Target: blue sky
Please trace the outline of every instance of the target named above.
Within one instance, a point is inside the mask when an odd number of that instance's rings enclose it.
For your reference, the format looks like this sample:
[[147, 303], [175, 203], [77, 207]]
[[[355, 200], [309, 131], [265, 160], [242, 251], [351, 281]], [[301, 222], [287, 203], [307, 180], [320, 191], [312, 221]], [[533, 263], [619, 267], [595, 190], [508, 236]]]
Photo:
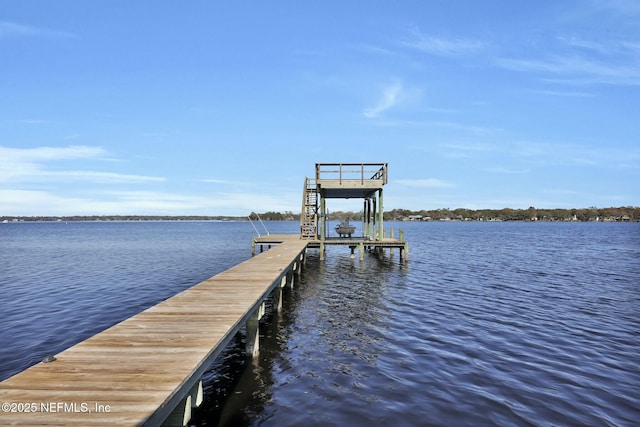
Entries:
[[[0, 0], [0, 215], [148, 214], [246, 215], [252, 211], [300, 211], [304, 176], [313, 176], [316, 162], [389, 162], [389, 184], [385, 186], [384, 209], [491, 208], [570, 208], [640, 205], [640, 0], [521, 1], [517, 0], [317, 2], [283, 1], [89, 1]], [[331, 201], [329, 210], [360, 210], [361, 201]]]

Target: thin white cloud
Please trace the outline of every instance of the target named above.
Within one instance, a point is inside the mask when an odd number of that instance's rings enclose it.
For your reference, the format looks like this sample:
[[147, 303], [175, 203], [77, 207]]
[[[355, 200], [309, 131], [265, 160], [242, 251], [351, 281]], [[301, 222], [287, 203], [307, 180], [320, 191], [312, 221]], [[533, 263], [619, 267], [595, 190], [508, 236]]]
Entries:
[[0, 182], [8, 182], [13, 180], [24, 179], [42, 173], [44, 169], [43, 163], [54, 161], [73, 159], [81, 159], [96, 158], [106, 154], [105, 150], [99, 147], [76, 146], [60, 147], [14, 148], [0, 146]]
[[604, 145], [602, 147], [584, 146], [577, 144], [545, 142], [525, 142], [521, 141], [512, 145], [506, 150], [513, 155], [542, 165], [567, 165], [610, 168], [611, 169], [637, 169], [640, 164], [640, 149], [629, 147], [611, 147]]
[[47, 147], [25, 148], [13, 148], [0, 146], [0, 159], [4, 159], [6, 162], [23, 161], [45, 161], [69, 159], [90, 158], [96, 158], [106, 156], [107, 152], [102, 147], [79, 146], [74, 145], [65, 147]]
[[0, 38], [10, 36], [25, 36], [36, 35], [39, 31], [33, 27], [28, 26], [11, 22], [4, 21], [0, 21]]
[[381, 96], [375, 106], [368, 108], [363, 111], [363, 115], [367, 118], [371, 119], [380, 117], [383, 113], [397, 105], [401, 98], [403, 93], [403, 85], [400, 83], [395, 83], [384, 88]]
[[69, 32], [45, 29], [8, 21], [0, 21], [0, 40], [4, 38], [15, 37], [74, 37], [74, 35]]
[[486, 43], [478, 39], [460, 38], [445, 38], [425, 34], [416, 28], [412, 28], [410, 32], [410, 38], [402, 42], [402, 45], [428, 54], [448, 57], [466, 55], [480, 51], [486, 47]]
[[156, 182], [164, 181], [164, 178], [158, 177], [97, 171], [75, 170], [53, 170], [46, 168], [49, 163], [68, 160], [107, 160], [108, 153], [101, 147], [79, 146], [55, 147], [41, 147], [24, 149], [5, 147], [0, 146], [0, 183], [35, 182], [50, 183], [54, 181], [60, 182], [87, 181], [105, 184]]
[[124, 174], [107, 172], [87, 171], [77, 171], [56, 171], [42, 172], [36, 175], [37, 178], [44, 178], [65, 181], [89, 181], [106, 184], [126, 183], [164, 182], [165, 178], [161, 177], [149, 176], [130, 174]]
[[528, 59], [502, 59], [497, 62], [502, 67], [516, 71], [539, 73], [549, 76], [561, 76], [559, 77], [550, 77], [544, 80], [577, 84], [592, 84], [597, 83], [619, 85], [640, 85], [640, 66], [636, 64], [627, 64], [619, 65], [581, 58], [576, 56], [571, 57], [557, 56], [546, 60]]
[[597, 41], [574, 34], [556, 36], [548, 41], [548, 50], [555, 53], [549, 56], [544, 52], [524, 58], [498, 58], [495, 63], [500, 67], [521, 72], [538, 74], [536, 77], [549, 81], [578, 84], [587, 84], [640, 85], [640, 42], [634, 39], [602, 38]]
[[78, 193], [72, 195], [66, 194], [55, 194], [51, 192], [31, 190], [0, 190], [0, 198], [4, 201], [3, 215], [27, 216], [32, 215], [86, 215], [157, 214], [185, 213], [194, 205], [193, 200], [183, 196], [149, 192], [99, 193], [94, 192], [90, 195]]
[[271, 196], [260, 193], [241, 192], [235, 193], [219, 193], [203, 195], [190, 195], [183, 193], [178, 193], [151, 191], [92, 191], [88, 194], [80, 191], [70, 194], [62, 194], [39, 190], [0, 189], [0, 199], [3, 203], [2, 215], [15, 216], [46, 215], [124, 215], [128, 214], [149, 215], [179, 215], [188, 214], [242, 216], [254, 211], [276, 210], [281, 212], [288, 211], [299, 211], [299, 194], [291, 192], [278, 193]]
[[558, 48], [567, 49], [575, 55], [579, 53], [590, 54], [600, 58], [606, 58], [615, 62], [620, 61], [636, 62], [640, 53], [640, 40], [611, 39], [607, 39], [595, 41], [590, 39], [574, 35], [568, 36], [558, 36], [557, 38], [562, 44]]
[[383, 127], [428, 127], [447, 128], [456, 130], [477, 136], [481, 136], [498, 135], [504, 133], [503, 129], [499, 128], [478, 126], [459, 122], [426, 120], [409, 120], [387, 119], [380, 119], [375, 122], [375, 125]]
[[208, 178], [206, 179], [200, 179], [199, 182], [224, 185], [243, 185], [241, 186], [250, 185], [254, 185], [253, 183], [241, 181], [226, 180], [222, 179], [216, 179]]
[[610, 54], [610, 47], [601, 42], [596, 42], [584, 39], [574, 35], [569, 36], [559, 36], [556, 38], [567, 46], [571, 48], [576, 48], [594, 52], [602, 54]]
[[31, 125], [38, 125], [49, 124], [52, 122], [48, 120], [38, 119], [22, 119], [24, 120], [20, 120], [19, 123]]
[[531, 169], [527, 168], [525, 169], [521, 169], [502, 167], [492, 167], [488, 168], [485, 168], [484, 171], [492, 173], [502, 174], [515, 175], [522, 174], [526, 174], [531, 172]]
[[446, 39], [434, 37], [424, 37], [420, 40], [412, 43], [404, 43], [407, 45], [415, 48], [423, 52], [436, 55], [449, 56], [459, 55], [477, 51], [484, 46], [481, 42], [473, 40], [463, 39]]
[[2, 215], [12, 215], [16, 216], [31, 215], [58, 215], [75, 214], [70, 210], [79, 207], [84, 208], [75, 212], [79, 214], [84, 214], [86, 206], [95, 201], [84, 198], [59, 196], [45, 191], [32, 190], [4, 189], [0, 189], [0, 200], [2, 200]]
[[391, 56], [397, 56], [398, 52], [387, 48], [370, 44], [362, 44], [355, 47], [363, 52], [376, 55]]
[[563, 97], [586, 98], [596, 97], [593, 93], [583, 92], [568, 91], [546, 90], [537, 90], [531, 92], [544, 95]]
[[442, 153], [445, 157], [454, 158], [476, 158], [500, 151], [500, 147], [494, 143], [484, 143], [480, 142], [476, 143], [463, 143], [445, 143], [438, 146], [442, 148]]
[[590, 167], [599, 167], [620, 170], [631, 170], [640, 168], [640, 149], [629, 147], [610, 147], [604, 144], [600, 147], [570, 143], [544, 142], [537, 141], [515, 141], [517, 142], [493, 143], [451, 143], [439, 145], [443, 156], [453, 158], [496, 159], [516, 161], [524, 166], [503, 169], [499, 167], [483, 169], [488, 172], [505, 173], [526, 173], [536, 166], [560, 165]]
[[479, 126], [475, 125], [457, 122], [447, 121], [430, 121], [424, 123], [433, 126], [435, 126], [456, 129], [464, 131], [471, 133], [475, 135], [493, 135], [503, 133], [504, 129], [493, 127]]
[[138, 212], [151, 213], [155, 212], [166, 213], [179, 213], [188, 212], [203, 206], [207, 206], [207, 198], [182, 194], [164, 192], [146, 191], [123, 191], [119, 192], [109, 192], [102, 198], [108, 201], [111, 197], [111, 210], [116, 209], [122, 212]]

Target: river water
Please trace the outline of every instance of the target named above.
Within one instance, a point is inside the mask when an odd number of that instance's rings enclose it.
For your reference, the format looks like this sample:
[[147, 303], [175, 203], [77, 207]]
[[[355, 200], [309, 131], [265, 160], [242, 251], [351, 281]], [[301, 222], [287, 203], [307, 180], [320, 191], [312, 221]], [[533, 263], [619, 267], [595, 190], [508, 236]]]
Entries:
[[[367, 254], [362, 262], [350, 258], [348, 248], [328, 247], [326, 261], [320, 261], [317, 250], [311, 250], [300, 281], [287, 295], [283, 313], [269, 316], [262, 329], [260, 358], [252, 362], [244, 359], [241, 334], [205, 375], [205, 404], [194, 413], [193, 425], [258, 425], [269, 426], [326, 425], [463, 426], [636, 426], [640, 420], [640, 223], [431, 223], [386, 223], [386, 227], [403, 228], [410, 245], [410, 263], [400, 264], [399, 256]], [[97, 222], [89, 223], [38, 223], [0, 224], [0, 381], [35, 363], [248, 258], [254, 229], [246, 222]], [[271, 233], [297, 232], [297, 222], [266, 223]]]

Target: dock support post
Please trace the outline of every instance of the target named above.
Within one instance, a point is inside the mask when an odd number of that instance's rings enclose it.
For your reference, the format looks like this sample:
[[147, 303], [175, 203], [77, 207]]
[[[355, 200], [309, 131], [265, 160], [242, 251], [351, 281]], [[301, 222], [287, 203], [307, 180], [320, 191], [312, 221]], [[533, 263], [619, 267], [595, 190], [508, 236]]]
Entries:
[[326, 222], [327, 218], [326, 213], [326, 202], [323, 196], [320, 200], [320, 239], [322, 242], [325, 240], [326, 234]]
[[383, 219], [383, 191], [381, 187], [379, 190], [378, 217], [378, 224], [379, 230], [378, 235], [381, 240], [384, 236]]
[[251, 255], [254, 256], [255, 256], [256, 243], [255, 239], [252, 239], [251, 250]]
[[359, 260], [362, 261], [364, 260], [364, 244], [363, 242], [359, 242]]
[[189, 392], [180, 403], [176, 406], [172, 412], [162, 424], [162, 427], [183, 427], [188, 426], [192, 416], [192, 408], [198, 408], [202, 403], [204, 398], [202, 380], [200, 379], [194, 385]]
[[287, 274], [287, 280], [286, 282], [289, 288], [289, 289], [293, 289], [295, 284], [295, 276], [292, 271], [288, 271]]
[[278, 287], [277, 285], [273, 292], [274, 305], [278, 313], [282, 312], [283, 304], [283, 289], [287, 283], [287, 276], [286, 274], [282, 277]]
[[192, 388], [190, 392], [191, 400], [191, 404], [192, 408], [196, 408], [200, 406], [204, 400], [202, 380], [199, 380], [196, 385]]
[[[394, 228], [390, 228], [390, 238], [393, 239], [394, 239]], [[394, 247], [391, 247], [390, 250], [390, 256], [393, 257], [394, 255], [395, 250]]]
[[375, 225], [375, 198], [370, 198], [369, 201], [369, 216], [368, 237], [373, 240], [375, 237], [375, 233], [374, 229]]
[[293, 263], [293, 268], [292, 266], [293, 272], [297, 275], [295, 276], [300, 276], [301, 272], [301, 263], [298, 261], [297, 261]]
[[369, 233], [370, 215], [369, 211], [370, 207], [370, 198], [369, 200], [368, 198], [364, 200], [363, 217], [363, 237], [367, 237], [370, 235]]
[[[401, 248], [401, 257], [405, 263], [406, 262], [408, 261], [409, 254], [408, 247], [408, 243], [405, 242], [404, 247], [402, 250]], [[403, 258], [402, 256], [403, 254], [404, 256]]]
[[265, 303], [263, 300], [252, 314], [246, 323], [246, 354], [254, 358], [258, 357], [259, 351], [259, 325], [260, 319], [264, 316], [265, 312]]
[[323, 241], [321, 239], [320, 246], [320, 250], [319, 248], [320, 254], [320, 259], [322, 262], [325, 258], [325, 245]]
[[182, 427], [187, 426], [191, 418], [192, 413], [191, 412], [192, 406], [191, 395], [187, 395], [185, 399], [180, 402], [166, 420], [163, 422], [162, 427]]
[[294, 262], [292, 267], [291, 268], [290, 272], [291, 282], [291, 288], [293, 288], [294, 284], [295, 281], [300, 279], [299, 278], [301, 270], [300, 269], [300, 265], [298, 262]]

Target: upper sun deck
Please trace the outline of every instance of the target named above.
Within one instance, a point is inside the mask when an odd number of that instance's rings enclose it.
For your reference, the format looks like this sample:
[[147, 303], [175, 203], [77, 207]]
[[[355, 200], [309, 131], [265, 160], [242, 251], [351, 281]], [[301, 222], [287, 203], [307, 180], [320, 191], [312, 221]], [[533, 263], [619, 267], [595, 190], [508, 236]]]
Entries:
[[318, 190], [322, 197], [327, 198], [367, 198], [372, 196], [388, 182], [387, 167], [388, 169], [388, 163], [316, 163], [316, 183]]

